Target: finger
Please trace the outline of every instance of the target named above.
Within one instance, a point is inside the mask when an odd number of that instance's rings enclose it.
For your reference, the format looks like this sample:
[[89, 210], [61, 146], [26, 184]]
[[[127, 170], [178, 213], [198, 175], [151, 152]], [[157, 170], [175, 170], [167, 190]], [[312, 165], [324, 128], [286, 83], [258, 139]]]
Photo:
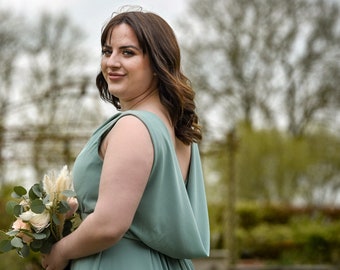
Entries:
[[43, 269], [46, 269], [47, 268], [47, 264], [42, 260], [41, 265]]

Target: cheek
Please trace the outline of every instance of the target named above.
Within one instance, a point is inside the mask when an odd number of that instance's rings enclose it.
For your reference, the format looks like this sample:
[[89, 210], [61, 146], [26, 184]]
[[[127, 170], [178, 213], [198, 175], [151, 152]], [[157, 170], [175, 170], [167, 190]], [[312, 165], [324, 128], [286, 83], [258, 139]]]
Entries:
[[101, 70], [104, 74], [107, 66], [107, 61], [103, 58], [102, 57], [100, 64]]
[[142, 76], [147, 80], [151, 80], [153, 77], [153, 71], [149, 63], [147, 62], [145, 62], [141, 64], [139, 69], [142, 71]]
[[145, 70], [145, 75], [144, 76], [150, 81], [152, 81], [154, 78], [153, 72], [150, 68]]

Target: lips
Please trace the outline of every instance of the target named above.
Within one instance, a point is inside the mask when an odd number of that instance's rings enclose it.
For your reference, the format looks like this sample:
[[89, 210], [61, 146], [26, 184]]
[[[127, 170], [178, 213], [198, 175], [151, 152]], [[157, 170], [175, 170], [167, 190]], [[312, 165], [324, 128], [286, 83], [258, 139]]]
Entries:
[[108, 72], [108, 78], [111, 80], [117, 80], [122, 79], [125, 75], [124, 73], [116, 72]]

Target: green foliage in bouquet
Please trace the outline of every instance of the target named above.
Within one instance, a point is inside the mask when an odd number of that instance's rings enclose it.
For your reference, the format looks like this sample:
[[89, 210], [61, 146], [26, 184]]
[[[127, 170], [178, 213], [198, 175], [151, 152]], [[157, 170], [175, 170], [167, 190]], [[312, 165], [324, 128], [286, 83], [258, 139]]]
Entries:
[[48, 253], [54, 243], [73, 231], [78, 226], [77, 220], [79, 217], [76, 213], [78, 206], [75, 192], [72, 189], [72, 183], [68, 175], [68, 171], [65, 166], [58, 177], [45, 176], [44, 182], [35, 184], [27, 191], [23, 186], [15, 186], [12, 195], [14, 199], [6, 203], [6, 212], [15, 217], [15, 221], [12, 226], [11, 230], [5, 233], [6, 237], [0, 243], [0, 252], [4, 253], [9, 251], [15, 249], [20, 256], [27, 257], [31, 251], [35, 252]]

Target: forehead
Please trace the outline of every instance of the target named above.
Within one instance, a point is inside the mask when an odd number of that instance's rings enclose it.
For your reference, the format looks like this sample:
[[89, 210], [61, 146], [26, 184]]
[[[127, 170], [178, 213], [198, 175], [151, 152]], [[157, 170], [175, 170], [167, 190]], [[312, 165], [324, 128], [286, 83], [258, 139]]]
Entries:
[[112, 27], [110, 31], [108, 33], [106, 40], [106, 44], [111, 46], [118, 45], [128, 45], [126, 44], [132, 45], [139, 46], [139, 43], [136, 35], [134, 31], [130, 26], [125, 23], [123, 23]]

